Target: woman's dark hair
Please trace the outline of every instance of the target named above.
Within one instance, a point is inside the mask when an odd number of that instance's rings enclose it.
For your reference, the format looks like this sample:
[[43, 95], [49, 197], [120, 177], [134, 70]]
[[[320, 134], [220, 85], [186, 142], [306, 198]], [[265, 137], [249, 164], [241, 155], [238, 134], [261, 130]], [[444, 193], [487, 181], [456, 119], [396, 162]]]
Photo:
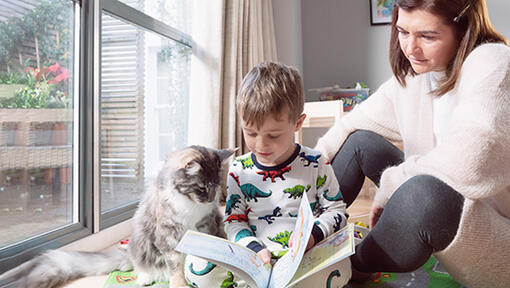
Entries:
[[482, 43], [504, 43], [508, 45], [508, 40], [498, 32], [494, 28], [489, 19], [487, 8], [485, 0], [396, 0], [393, 8], [390, 44], [390, 63], [394, 74], [399, 83], [405, 87], [406, 83], [405, 77], [409, 74], [413, 76], [416, 75], [409, 62], [401, 50], [396, 25], [398, 18], [399, 10], [402, 9], [406, 11], [423, 10], [442, 18], [445, 24], [452, 27], [456, 37], [458, 44], [457, 52], [448, 65], [446, 71], [446, 77], [433, 92], [437, 96], [443, 95], [454, 88], [463, 63], [469, 53]]

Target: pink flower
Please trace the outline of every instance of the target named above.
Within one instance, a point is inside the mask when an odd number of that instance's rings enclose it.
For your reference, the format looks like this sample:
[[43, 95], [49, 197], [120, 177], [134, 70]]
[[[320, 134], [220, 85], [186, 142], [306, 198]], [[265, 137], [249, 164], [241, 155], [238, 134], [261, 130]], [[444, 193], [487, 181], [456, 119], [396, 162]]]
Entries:
[[48, 81], [49, 84], [56, 84], [64, 80], [66, 80], [70, 77], [68, 69], [61, 69], [61, 73], [56, 76], [53, 80]]
[[62, 69], [58, 62], [55, 62], [57, 63], [47, 68], [46, 72], [45, 77], [48, 77], [48, 75], [51, 71], [54, 75], [60, 74], [59, 73]]

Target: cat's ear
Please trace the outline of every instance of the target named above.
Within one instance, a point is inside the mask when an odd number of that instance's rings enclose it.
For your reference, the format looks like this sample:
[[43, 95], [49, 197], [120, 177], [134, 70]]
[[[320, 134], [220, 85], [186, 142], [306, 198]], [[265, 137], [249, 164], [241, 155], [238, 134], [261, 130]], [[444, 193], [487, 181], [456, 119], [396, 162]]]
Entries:
[[226, 149], [218, 150], [218, 155], [220, 159], [222, 162], [226, 160], [236, 152], [239, 148], [237, 146], [236, 148], [232, 148]]

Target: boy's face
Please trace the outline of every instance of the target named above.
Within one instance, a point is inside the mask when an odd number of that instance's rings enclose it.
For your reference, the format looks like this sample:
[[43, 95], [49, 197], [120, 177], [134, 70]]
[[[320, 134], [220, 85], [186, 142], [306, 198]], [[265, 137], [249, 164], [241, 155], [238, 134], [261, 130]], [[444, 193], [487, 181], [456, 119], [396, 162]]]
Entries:
[[295, 147], [294, 138], [294, 134], [301, 126], [306, 115], [301, 115], [297, 122], [289, 121], [287, 111], [283, 111], [277, 118], [271, 114], [265, 119], [263, 125], [258, 129], [256, 124], [248, 125], [243, 121], [242, 126], [246, 144], [251, 152], [254, 153], [258, 162], [265, 166], [275, 166], [281, 164], [293, 154]]

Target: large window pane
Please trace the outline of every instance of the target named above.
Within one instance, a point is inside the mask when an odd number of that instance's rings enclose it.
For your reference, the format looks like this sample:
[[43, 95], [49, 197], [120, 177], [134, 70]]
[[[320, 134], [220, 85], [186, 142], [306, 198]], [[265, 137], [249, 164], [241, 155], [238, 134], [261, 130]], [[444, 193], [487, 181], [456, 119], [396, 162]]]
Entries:
[[178, 30], [187, 34], [191, 34], [191, 7], [192, 1], [188, 0], [119, 0], [122, 2], [136, 9], [141, 11], [154, 18]]
[[73, 67], [74, 55], [73, 46], [74, 14], [73, 1], [67, 0], [37, 1], [0, 0], [0, 232], [0, 249], [15, 243], [78, 221], [76, 209], [73, 205], [73, 157], [76, 147], [74, 143], [74, 130], [77, 125], [73, 121], [75, 97], [73, 90]]
[[101, 168], [101, 211], [105, 212], [138, 200], [146, 185], [154, 179], [168, 151], [183, 147], [187, 144], [188, 102], [188, 80], [191, 49], [172, 40], [141, 29], [107, 14], [102, 14], [101, 57]]

